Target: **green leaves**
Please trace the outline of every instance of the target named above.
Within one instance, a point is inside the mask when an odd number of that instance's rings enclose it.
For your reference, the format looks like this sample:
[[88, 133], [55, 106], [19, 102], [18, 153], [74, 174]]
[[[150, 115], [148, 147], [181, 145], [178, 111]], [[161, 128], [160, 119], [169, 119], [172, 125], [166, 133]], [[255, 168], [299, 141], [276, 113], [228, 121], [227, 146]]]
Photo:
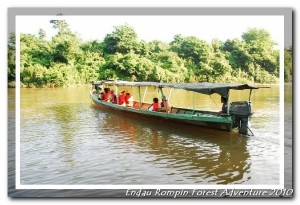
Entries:
[[[248, 79], [253, 82], [262, 83], [274, 83], [278, 81], [279, 73], [279, 51], [275, 48], [276, 44], [272, 40], [270, 35], [265, 29], [259, 29], [253, 28], [242, 34], [242, 40], [235, 39], [233, 40], [228, 40], [221, 46], [221, 50], [225, 53], [226, 59], [228, 60], [231, 67], [234, 75], [238, 73], [244, 72], [243, 78]], [[240, 78], [240, 75], [236, 77]]]
[[[52, 20], [53, 28], [59, 31], [50, 41], [45, 40], [46, 32], [40, 29], [38, 36], [26, 34], [21, 34], [20, 50], [21, 62], [21, 82], [27, 87], [43, 87], [68, 86], [74, 84], [86, 84], [99, 79], [117, 79], [133, 81], [194, 82], [246, 82], [269, 83], [277, 82], [279, 74], [279, 52], [269, 33], [262, 29], [250, 29], [243, 34], [241, 39], [229, 39], [224, 42], [214, 39], [210, 44], [194, 36], [175, 35], [172, 42], [168, 44], [157, 40], [149, 42], [138, 39], [137, 34], [133, 28], [127, 24], [114, 27], [116, 29], [111, 33], [107, 34], [105, 38], [98, 41], [81, 42], [76, 34], [72, 32], [66, 21], [60, 20]], [[11, 34], [8, 45], [8, 81], [14, 80], [15, 58], [15, 37]], [[292, 48], [285, 50], [285, 79], [289, 81], [292, 79]]]
[[104, 39], [103, 49], [104, 53], [109, 54], [113, 54], [117, 53], [126, 54], [130, 52], [135, 50], [136, 46], [138, 45], [137, 36], [133, 28], [126, 24], [121, 26], [115, 27], [115, 31], [111, 34], [107, 34], [105, 38]]
[[180, 35], [175, 35], [174, 39], [175, 40], [171, 42], [171, 50], [175, 52], [181, 57], [185, 59], [190, 59], [196, 64], [200, 63], [201, 62], [206, 62], [208, 58], [209, 46], [206, 42], [201, 40], [196, 37], [192, 36], [187, 37], [183, 37]]
[[284, 74], [284, 78], [286, 82], [291, 82], [292, 80], [292, 71], [293, 73], [292, 69], [293, 61], [292, 57], [293, 55], [292, 51], [292, 47], [288, 47], [290, 48], [285, 49], [284, 54], [284, 69], [285, 67]]

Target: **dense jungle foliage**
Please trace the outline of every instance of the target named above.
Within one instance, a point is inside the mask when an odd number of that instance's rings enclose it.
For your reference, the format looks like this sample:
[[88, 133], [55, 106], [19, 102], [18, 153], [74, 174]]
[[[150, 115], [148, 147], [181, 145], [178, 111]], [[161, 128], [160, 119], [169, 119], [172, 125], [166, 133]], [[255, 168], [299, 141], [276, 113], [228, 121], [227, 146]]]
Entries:
[[[50, 40], [46, 40], [46, 32], [40, 28], [38, 36], [30, 34], [20, 34], [20, 71], [21, 85], [27, 87], [56, 87], [80, 84], [86, 84], [99, 79], [116, 79], [132, 81], [181, 82], [231, 82], [254, 83], [277, 83], [279, 76], [279, 51], [267, 30], [252, 28], [242, 34], [241, 39], [229, 39], [224, 42], [215, 39], [210, 44], [194, 36], [175, 35], [173, 40], [169, 43], [156, 40], [149, 42], [139, 39], [137, 34], [131, 26], [127, 24], [115, 27], [114, 31], [106, 35], [104, 39], [96, 41], [83, 42], [70, 28], [65, 20], [52, 20], [53, 28], [57, 30], [57, 34]], [[11, 33], [8, 44], [8, 81], [15, 81], [15, 36]], [[285, 81], [292, 81], [292, 48], [285, 49]]]

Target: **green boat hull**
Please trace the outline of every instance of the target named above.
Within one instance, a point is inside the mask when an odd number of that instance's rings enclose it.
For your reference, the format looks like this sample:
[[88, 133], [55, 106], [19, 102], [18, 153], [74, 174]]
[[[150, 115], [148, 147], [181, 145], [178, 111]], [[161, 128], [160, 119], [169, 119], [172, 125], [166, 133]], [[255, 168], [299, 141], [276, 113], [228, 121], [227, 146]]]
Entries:
[[220, 115], [215, 112], [211, 112], [181, 108], [174, 108], [177, 109], [177, 113], [160, 112], [156, 112], [150, 111], [146, 109], [140, 109], [129, 107], [122, 106], [104, 101], [99, 100], [97, 95], [90, 93], [91, 98], [93, 102], [97, 105], [101, 107], [112, 109], [118, 111], [154, 118], [171, 121], [179, 123], [189, 124], [198, 126], [205, 127], [222, 130], [231, 131], [233, 128], [233, 120], [231, 116], [224, 115]]

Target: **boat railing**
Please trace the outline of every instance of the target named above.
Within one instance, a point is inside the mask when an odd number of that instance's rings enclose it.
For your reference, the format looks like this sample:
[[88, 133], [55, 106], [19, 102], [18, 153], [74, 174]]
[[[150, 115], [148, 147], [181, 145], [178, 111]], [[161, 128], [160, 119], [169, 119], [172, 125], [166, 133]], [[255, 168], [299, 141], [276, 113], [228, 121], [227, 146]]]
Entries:
[[[221, 114], [218, 112], [202, 110], [195, 110], [191, 108], [178, 107], [172, 106], [167, 109], [165, 108], [159, 108], [157, 112], [160, 112], [174, 114], [178, 114], [194, 116], [200, 116], [207, 115], [214, 116], [218, 116]], [[127, 106], [127, 108], [135, 109], [148, 110], [149, 108], [152, 104], [150, 103], [134, 101], [133, 102], [132, 106]], [[94, 93], [90, 92], [91, 95]], [[105, 102], [104, 100], [103, 102]]]

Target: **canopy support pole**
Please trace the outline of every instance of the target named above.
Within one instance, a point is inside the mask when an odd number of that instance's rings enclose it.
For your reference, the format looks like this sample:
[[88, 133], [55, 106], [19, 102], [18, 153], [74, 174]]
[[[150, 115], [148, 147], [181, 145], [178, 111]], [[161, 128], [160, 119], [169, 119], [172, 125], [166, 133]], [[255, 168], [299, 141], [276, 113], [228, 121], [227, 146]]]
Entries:
[[229, 115], [229, 107], [230, 109], [229, 104], [229, 99], [230, 101], [229, 97], [230, 95], [229, 94], [230, 90], [228, 90], [227, 97], [227, 115]]
[[193, 92], [193, 109], [195, 112], [195, 92]]
[[139, 108], [140, 110], [142, 106], [141, 97], [141, 88], [142, 87], [138, 86], [139, 98]]
[[249, 102], [251, 99], [252, 89], [250, 89], [249, 98]]
[[145, 102], [145, 99], [147, 91], [148, 86], [146, 86], [144, 93], [142, 102]]
[[159, 87], [159, 89], [161, 93], [161, 97], [163, 97], [164, 96], [163, 91], [161, 87]]
[[115, 88], [116, 92], [115, 93], [117, 99], [117, 103], [119, 106], [119, 97], [118, 86], [116, 84]]
[[170, 99], [173, 89], [175, 88], [171, 88], [169, 93], [168, 100], [170, 103]]

